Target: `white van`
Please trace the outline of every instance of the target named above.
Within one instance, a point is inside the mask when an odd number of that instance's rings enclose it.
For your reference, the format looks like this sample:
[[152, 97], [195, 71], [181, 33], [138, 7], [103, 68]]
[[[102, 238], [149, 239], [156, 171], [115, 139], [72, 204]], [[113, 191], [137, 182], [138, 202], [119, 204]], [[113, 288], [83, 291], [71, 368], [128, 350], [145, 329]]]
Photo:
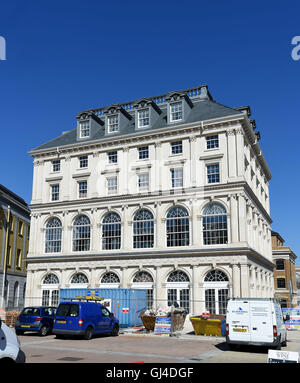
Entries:
[[7, 362], [25, 363], [25, 356], [24, 352], [20, 348], [20, 344], [18, 339], [14, 331], [9, 328], [6, 324], [2, 322], [0, 317], [0, 364]]
[[287, 331], [284, 322], [281, 307], [278, 301], [272, 298], [233, 298], [228, 301], [226, 320], [226, 342], [232, 349], [237, 345], [256, 345], [274, 347], [281, 350], [281, 346], [286, 346], [287, 340]]

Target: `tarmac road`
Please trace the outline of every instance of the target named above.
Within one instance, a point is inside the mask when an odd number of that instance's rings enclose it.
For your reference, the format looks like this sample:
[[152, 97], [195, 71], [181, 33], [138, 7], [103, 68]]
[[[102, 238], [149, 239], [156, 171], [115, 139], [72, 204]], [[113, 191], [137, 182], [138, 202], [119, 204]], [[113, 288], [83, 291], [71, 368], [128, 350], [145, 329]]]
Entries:
[[[139, 362], [150, 363], [233, 363], [267, 363], [268, 349], [257, 347], [243, 347], [234, 352], [229, 350], [223, 337], [215, 337], [197, 336], [192, 333], [182, 335], [178, 338], [160, 335], [133, 333], [126, 331], [117, 337], [101, 335], [87, 341], [80, 338], [72, 338], [58, 339], [53, 335], [41, 337], [34, 333], [26, 333], [19, 337], [22, 349], [26, 355], [26, 363], [135, 363]], [[289, 331], [287, 347], [283, 347], [282, 350], [300, 352], [300, 331]]]

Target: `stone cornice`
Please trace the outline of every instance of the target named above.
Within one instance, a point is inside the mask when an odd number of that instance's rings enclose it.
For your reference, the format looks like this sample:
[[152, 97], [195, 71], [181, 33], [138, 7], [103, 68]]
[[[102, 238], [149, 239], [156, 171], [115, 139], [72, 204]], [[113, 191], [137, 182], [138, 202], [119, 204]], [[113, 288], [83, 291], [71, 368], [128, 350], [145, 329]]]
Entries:
[[56, 262], [74, 262], [83, 261], [90, 262], [94, 261], [115, 260], [138, 259], [144, 259], [148, 257], [152, 259], [173, 258], [177, 256], [182, 257], [186, 257], [217, 256], [223, 255], [224, 256], [237, 256], [244, 255], [258, 260], [263, 265], [272, 269], [274, 268], [274, 263], [269, 260], [251, 248], [247, 247], [238, 247], [234, 248], [232, 247], [214, 248], [211, 247], [203, 249], [188, 249], [170, 250], [166, 249], [162, 250], [156, 250], [150, 249], [150, 251], [146, 249], [142, 252], [120, 250], [117, 252], [112, 252], [110, 253], [106, 252], [95, 254], [80, 254], [54, 255], [27, 257], [26, 262], [29, 264]]

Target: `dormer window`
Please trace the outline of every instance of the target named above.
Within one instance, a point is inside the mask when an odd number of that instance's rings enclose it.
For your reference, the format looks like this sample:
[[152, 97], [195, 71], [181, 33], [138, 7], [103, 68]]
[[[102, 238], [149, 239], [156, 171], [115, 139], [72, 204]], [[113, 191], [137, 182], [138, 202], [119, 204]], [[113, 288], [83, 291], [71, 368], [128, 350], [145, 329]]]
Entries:
[[173, 92], [166, 96], [166, 100], [168, 104], [167, 113], [167, 119], [168, 123], [186, 122], [189, 114], [192, 108], [193, 108], [193, 104], [187, 94], [180, 92]]
[[119, 120], [118, 115], [114, 115], [112, 116], [108, 116], [108, 133], [114, 133], [119, 131]]
[[182, 120], [183, 116], [183, 111], [182, 102], [180, 101], [181, 102], [172, 103], [170, 106], [170, 121], [172, 122]]
[[85, 122], [80, 122], [80, 138], [85, 138], [90, 136], [90, 126], [89, 121], [83, 121]]
[[140, 128], [149, 126], [149, 108], [145, 109], [143, 109], [138, 111], [138, 127]]

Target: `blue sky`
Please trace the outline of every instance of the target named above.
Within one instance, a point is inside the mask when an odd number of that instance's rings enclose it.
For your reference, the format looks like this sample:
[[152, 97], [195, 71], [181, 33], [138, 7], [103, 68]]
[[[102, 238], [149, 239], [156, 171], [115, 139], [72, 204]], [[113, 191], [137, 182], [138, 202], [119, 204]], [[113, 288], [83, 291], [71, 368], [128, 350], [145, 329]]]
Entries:
[[0, 182], [30, 203], [32, 186], [32, 159], [28, 154], [29, 150], [75, 127], [77, 113], [88, 108], [98, 107], [206, 84], [216, 101], [231, 107], [249, 105], [262, 137], [260, 143], [273, 177], [270, 183], [271, 216], [273, 220], [272, 229], [279, 232], [298, 257], [296, 265], [300, 265], [299, 184], [299, 140], [300, 62], [292, 59], [292, 37], [300, 35], [300, 5], [298, 1], [272, 2], [253, 1], [249, 2], [233, 1], [154, 1], [149, 2], [133, 1], [56, 1], [17, 1], [11, 0], [0, 4], [0, 35], [6, 39], [6, 61], [0, 61], [0, 125], [1, 129]]

